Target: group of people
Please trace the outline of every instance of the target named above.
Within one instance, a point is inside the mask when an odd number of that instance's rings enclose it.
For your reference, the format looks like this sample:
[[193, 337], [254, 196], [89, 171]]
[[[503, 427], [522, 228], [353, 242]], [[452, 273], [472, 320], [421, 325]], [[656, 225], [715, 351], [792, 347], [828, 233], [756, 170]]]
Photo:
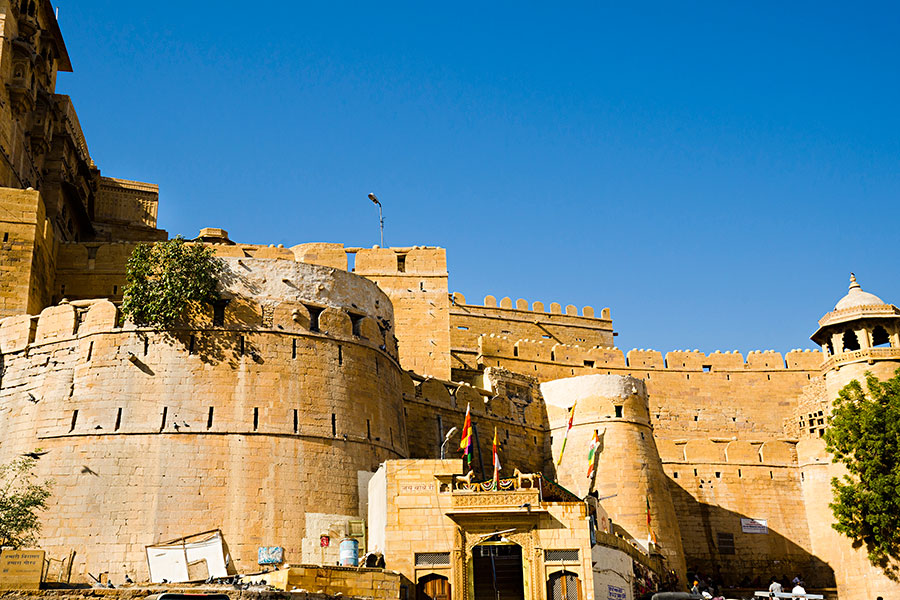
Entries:
[[710, 579], [708, 580], [701, 575], [697, 574], [690, 591], [692, 594], [699, 595], [708, 600], [724, 600], [724, 597], [720, 594], [718, 586]]
[[[805, 585], [803, 581], [799, 577], [795, 577], [792, 581], [793, 587], [790, 592], [796, 597], [798, 596], [802, 597], [806, 594]], [[778, 578], [773, 577], [769, 586], [769, 591], [771, 595], [782, 593], [784, 592], [784, 588]]]

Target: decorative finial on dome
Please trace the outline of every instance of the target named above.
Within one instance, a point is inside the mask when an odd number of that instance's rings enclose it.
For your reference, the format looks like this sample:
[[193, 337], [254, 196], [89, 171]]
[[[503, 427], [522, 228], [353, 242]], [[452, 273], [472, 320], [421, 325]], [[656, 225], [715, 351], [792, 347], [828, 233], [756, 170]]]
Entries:
[[861, 289], [861, 287], [858, 283], [856, 279], [855, 274], [851, 272], [850, 277], [850, 281], [849, 290], [857, 289]]

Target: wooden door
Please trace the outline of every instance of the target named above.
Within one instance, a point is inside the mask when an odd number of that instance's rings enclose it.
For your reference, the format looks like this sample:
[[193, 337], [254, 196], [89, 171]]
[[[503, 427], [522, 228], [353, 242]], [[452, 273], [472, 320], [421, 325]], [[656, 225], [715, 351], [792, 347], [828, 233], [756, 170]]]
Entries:
[[417, 600], [451, 600], [450, 587], [449, 581], [446, 577], [438, 575], [427, 575], [419, 580], [417, 587]]

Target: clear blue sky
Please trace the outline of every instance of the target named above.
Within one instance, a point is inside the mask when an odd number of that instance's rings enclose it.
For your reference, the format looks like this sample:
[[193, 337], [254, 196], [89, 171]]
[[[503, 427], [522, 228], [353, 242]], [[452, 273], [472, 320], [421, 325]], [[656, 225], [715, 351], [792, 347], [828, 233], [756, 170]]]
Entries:
[[61, 25], [76, 72], [59, 76], [58, 91], [72, 95], [94, 159], [105, 174], [160, 184], [160, 227], [191, 238], [203, 226], [224, 227], [236, 241], [290, 245], [311, 240], [369, 246], [378, 243], [377, 212], [365, 195], [373, 190], [385, 203], [385, 245], [440, 245], [448, 251], [451, 289], [479, 301], [485, 294], [611, 308], [620, 347], [711, 350], [809, 347], [816, 322], [846, 292], [849, 271], [855, 271], [864, 289], [900, 305], [900, 109], [900, 10], [895, 3], [799, 2], [590, 3], [551, 7], [548, 3], [146, 2], [59, 0]]

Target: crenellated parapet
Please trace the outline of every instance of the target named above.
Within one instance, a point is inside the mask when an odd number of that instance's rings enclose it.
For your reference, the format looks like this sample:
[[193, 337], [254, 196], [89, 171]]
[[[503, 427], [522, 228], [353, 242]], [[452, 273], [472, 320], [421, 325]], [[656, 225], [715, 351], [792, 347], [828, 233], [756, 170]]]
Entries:
[[579, 316], [579, 309], [575, 305], [569, 304], [564, 307], [559, 303], [553, 302], [546, 306], [542, 301], [535, 301], [529, 304], [528, 300], [520, 298], [514, 301], [509, 297], [503, 297], [498, 301], [494, 295], [487, 295], [481, 305], [468, 304], [464, 295], [458, 292], [454, 292], [451, 298], [455, 306], [474, 308], [492, 308], [506, 310], [515, 310], [521, 312], [531, 312], [541, 314], [551, 314], [573, 316], [611, 321], [610, 308], [603, 308], [599, 317], [595, 316], [594, 308], [590, 306], [583, 307]]
[[821, 368], [823, 356], [821, 352], [810, 350], [793, 350], [783, 355], [772, 350], [749, 352], [746, 359], [737, 351], [715, 352], [708, 354], [699, 351], [677, 350], [663, 354], [657, 350], [633, 349], [625, 354], [619, 349], [607, 346], [582, 347], [578, 345], [552, 344], [542, 340], [521, 339], [514, 340], [507, 337], [489, 334], [480, 336], [478, 340], [478, 357], [486, 365], [493, 365], [492, 360], [528, 361], [557, 364], [563, 366], [603, 369], [664, 370], [707, 373], [791, 370], [812, 371]]

